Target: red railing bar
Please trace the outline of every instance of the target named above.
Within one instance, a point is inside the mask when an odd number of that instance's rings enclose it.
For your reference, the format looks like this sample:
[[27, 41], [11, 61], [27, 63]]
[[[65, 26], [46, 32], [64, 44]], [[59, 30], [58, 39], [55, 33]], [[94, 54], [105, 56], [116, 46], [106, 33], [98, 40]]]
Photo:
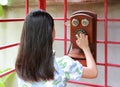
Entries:
[[[120, 22], [120, 19], [115, 19], [117, 18], [113, 19], [115, 18], [108, 18], [107, 21], [109, 21]], [[57, 20], [64, 20], [64, 18], [62, 17], [58, 17], [53, 19]], [[97, 18], [97, 21], [105, 21], [105, 18]], [[70, 18], [67, 18], [67, 20], [70, 20]]]
[[[14, 43], [16, 44], [5, 45], [7, 46], [2, 46], [1, 45], [0, 50], [5, 49], [7, 48], [16, 46], [20, 44], [21, 43]], [[118, 42], [108, 41], [108, 44], [120, 44], [120, 42]], [[54, 40], [64, 41], [64, 37], [63, 39], [61, 38], [57, 38]], [[97, 41], [97, 43], [105, 43], [105, 41]], [[66, 39], [66, 41], [70, 41], [70, 39]]]
[[[114, 41], [107, 41], [108, 44], [120, 44], [120, 42]], [[102, 40], [98, 40], [97, 43], [104, 43], [106, 42]]]
[[[0, 46], [0, 50], [5, 49], [19, 45], [21, 43], [16, 43], [7, 45], [3, 46]], [[61, 38], [56, 38], [55, 40], [63, 41], [65, 40]], [[67, 41], [70, 41], [68, 38]]]
[[97, 21], [105, 21], [105, 19], [103, 18], [97, 18]]
[[[115, 19], [117, 18], [113, 19], [115, 18], [108, 18], [107, 21], [109, 21], [120, 22], [120, 19]], [[64, 20], [64, 18], [62, 17], [58, 17], [53, 19], [57, 20]], [[97, 18], [97, 21], [105, 21], [105, 18]], [[67, 20], [70, 20], [70, 18], [67, 18]]]
[[[108, 18], [107, 21], [109, 21], [120, 22], [120, 19], [115, 19], [117, 18], [113, 19], [115, 18]], [[98, 18], [97, 21], [105, 21], [105, 19], [103, 18]]]
[[[71, 83], [84, 85], [88, 86], [97, 87], [106, 87], [102, 85], [100, 85], [90, 83], [86, 82], [88, 83], [77, 81], [68, 81]], [[108, 87], [113, 87], [111, 86], [106, 86]]]
[[[114, 67], [119, 67], [120, 69], [120, 64], [117, 64], [107, 63], [107, 66]], [[105, 66], [105, 63], [97, 63], [97, 65]]]
[[105, 63], [99, 63], [97, 62], [96, 64], [101, 66], [105, 66]]
[[[20, 43], [15, 43], [13, 44], [6, 45], [4, 46], [0, 46], [0, 50], [6, 49], [12, 47], [20, 45]], [[65, 40], [61, 38], [56, 38], [55, 40], [63, 41]], [[66, 40], [69, 41], [69, 39]]]
[[[17, 21], [15, 22], [20, 21], [24, 21], [24, 18], [9, 18], [7, 19], [0, 19], [0, 22], [12, 22]], [[54, 17], [54, 20], [62, 20], [63, 22], [64, 18], [60, 17]], [[114, 21], [119, 22], [120, 20], [120, 19], [108, 19], [108, 21]], [[102, 18], [96, 20], [100, 21], [105, 21], [105, 19], [100, 19]], [[71, 20], [68, 18], [66, 18], [66, 20]]]
[[67, 0], [64, 0], [64, 55], [66, 55], [67, 51], [67, 27], [65, 23], [67, 22]]
[[12, 69], [8, 71], [1, 74], [0, 73], [0, 78], [1, 78], [13, 72], [15, 72], [15, 69]]
[[[54, 17], [54, 20], [62, 20], [63, 22], [64, 18], [60, 17]], [[67, 20], [69, 20], [68, 17]]]
[[0, 22], [15, 22], [20, 21], [24, 21], [24, 18], [11, 18], [9, 19], [0, 19]]
[[[15, 22], [20, 21], [24, 21], [24, 18], [9, 18], [7, 19], [0, 19], [0, 22]], [[54, 18], [54, 20], [62, 20], [63, 22], [64, 18], [57, 17], [59, 18]], [[68, 18], [67, 20], [69, 20]]]
[[120, 22], [120, 19], [116, 19], [112, 18], [110, 20], [108, 17], [108, 21], [115, 21], [113, 22], [117, 21], [115, 22]]
[[38, 8], [41, 9], [46, 10], [46, 0], [38, 0]]
[[[120, 44], [120, 42], [114, 41], [107, 41], [108, 44]], [[98, 40], [98, 41], [95, 42], [97, 43], [104, 43], [106, 42], [102, 40]], [[64, 38], [58, 38], [54, 39], [57, 40], [64, 41]], [[70, 39], [66, 39], [66, 41], [70, 41]]]
[[[57, 38], [54, 40], [64, 41], [64, 38]], [[69, 41], [69, 39], [66, 40]]]
[[120, 42], [114, 41], [108, 41], [108, 44], [120, 44]]
[[[7, 19], [0, 19], [0, 22], [15, 22], [20, 21], [24, 21], [24, 18], [9, 18]], [[54, 20], [64, 20], [64, 18], [54, 18]], [[68, 20], [68, 19], [67, 18], [67, 20]]]
[[[120, 22], [120, 19], [108, 18], [107, 21], [109, 21]], [[64, 18], [62, 17], [58, 17], [53, 19], [57, 20], [64, 20]], [[97, 21], [105, 21], [105, 18], [97, 18]], [[67, 20], [70, 20], [70, 18], [67, 18]]]
[[104, 32], [105, 40], [105, 48], [104, 46], [105, 53], [104, 57], [105, 63], [105, 69], [104, 67], [105, 71], [104, 77], [105, 77], [104, 81], [105, 87], [109, 86], [108, 85], [108, 63], [107, 65], [108, 61], [108, 0], [104, 0], [104, 19], [105, 17], [104, 26], [104, 30], [105, 34]]
[[41, 4], [40, 6], [40, 0], [38, 0], [38, 7], [40, 10], [41, 6], [40, 8]]
[[118, 64], [114, 64], [108, 63], [108, 66], [112, 67], [116, 67], [120, 68], [120, 65]]
[[16, 44], [5, 45], [7, 46], [2, 46], [1, 45], [0, 50], [8, 48], [19, 45], [19, 43], [14, 43]]
[[105, 41], [103, 40], [98, 40], [97, 43], [105, 43]]
[[25, 8], [26, 16], [29, 12], [29, 0], [26, 0], [25, 4]]
[[[107, 21], [109, 21], [120, 22], [120, 19], [112, 18], [108, 18]], [[105, 19], [103, 18], [98, 18], [97, 21], [105, 21]]]
[[[0, 22], [7, 22], [20, 21], [24, 21], [24, 18], [8, 18], [6, 19], [0, 19]], [[54, 20], [64, 20], [64, 18], [62, 17], [54, 17]], [[69, 18], [66, 19], [69, 20]]]

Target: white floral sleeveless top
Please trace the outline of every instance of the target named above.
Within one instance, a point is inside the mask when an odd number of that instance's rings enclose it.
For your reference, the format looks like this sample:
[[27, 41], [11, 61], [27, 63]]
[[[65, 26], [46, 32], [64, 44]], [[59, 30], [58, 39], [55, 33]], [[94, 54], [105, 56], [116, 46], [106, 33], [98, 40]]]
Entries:
[[26, 82], [22, 81], [24, 80], [18, 79], [18, 87], [66, 87], [68, 80], [72, 80], [76, 81], [80, 80], [81, 76], [82, 76], [83, 68], [81, 64], [77, 61], [75, 61], [71, 58], [68, 56], [64, 56], [60, 58], [55, 58], [55, 60], [54, 65], [56, 70], [54, 74], [55, 78], [54, 76], [54, 80], [46, 81], [35, 82], [31, 83]]

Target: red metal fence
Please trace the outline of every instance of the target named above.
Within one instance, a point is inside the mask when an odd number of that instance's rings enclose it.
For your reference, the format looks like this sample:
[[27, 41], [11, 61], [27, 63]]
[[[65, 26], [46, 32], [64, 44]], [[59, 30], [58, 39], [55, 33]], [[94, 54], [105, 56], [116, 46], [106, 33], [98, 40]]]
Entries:
[[[105, 40], [103, 41], [97, 41], [97, 43], [99, 43], [104, 44], [105, 48], [104, 46], [105, 53], [104, 58], [105, 63], [101, 63], [97, 62], [97, 65], [104, 66], [104, 73], [105, 71], [104, 78], [104, 85], [91, 84], [91, 83], [80, 82], [68, 81], [71, 83], [79, 84], [88, 86], [97, 87], [109, 87], [108, 84], [108, 66], [111, 67], [116, 67], [120, 68], [120, 64], [114, 64], [108, 63], [108, 44], [120, 44], [120, 42], [112, 41], [108, 41], [108, 23], [109, 21], [116, 22], [120, 22], [120, 19], [114, 19], [114, 18], [112, 19], [108, 18], [108, 0], [104, 0], [104, 17], [102, 18], [98, 18], [97, 21], [100, 21], [104, 23], [104, 32]], [[64, 0], [64, 17], [62, 18], [55, 18], [53, 19], [60, 21], [58, 20], [63, 20], [64, 22], [64, 38], [56, 38], [56, 40], [60, 40], [64, 41], [64, 54], [66, 54], [67, 48], [67, 40], [68, 42], [67, 35], [67, 28], [66, 30], [67, 26], [65, 24], [69, 18], [67, 18], [67, 0]], [[11, 22], [24, 21], [24, 18], [17, 18], [13, 19], [0, 19], [0, 22]], [[40, 8], [46, 10], [46, 0], [38, 0], [38, 8]], [[1, 50], [5, 49], [19, 45], [19, 43], [15, 43], [13, 44], [8, 45], [4, 46], [1, 46], [0, 49]], [[28, 14], [29, 10], [29, 0], [26, 0], [25, 9], [26, 15]], [[14, 69], [12, 70], [11, 70], [7, 72], [0, 74], [0, 78], [15, 71], [15, 69]]]

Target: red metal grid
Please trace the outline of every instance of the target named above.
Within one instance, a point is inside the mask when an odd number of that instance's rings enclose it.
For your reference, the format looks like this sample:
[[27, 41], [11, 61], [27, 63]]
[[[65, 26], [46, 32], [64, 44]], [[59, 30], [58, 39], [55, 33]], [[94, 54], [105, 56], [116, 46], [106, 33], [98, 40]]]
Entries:
[[29, 0], [24, 0], [26, 1], [25, 6], [25, 11], [26, 9], [25, 13], [26, 11], [26, 16], [29, 12]]
[[108, 19], [107, 21], [108, 17], [108, 0], [105, 0], [104, 3], [104, 19], [105, 17], [104, 26], [104, 30], [105, 34], [104, 32], [105, 40], [105, 44], [104, 42], [105, 46], [104, 48], [105, 52], [105, 57], [104, 55], [105, 63], [105, 69], [104, 67], [105, 71], [105, 75], [104, 73], [105, 77], [104, 75], [105, 79], [104, 78], [105, 87], [109, 86], [108, 85], [108, 63], [107, 65], [108, 61], [108, 53], [107, 55], [108, 51], [108, 49], [107, 51], [108, 47], [107, 44], [108, 46], [107, 40], [108, 42]]
[[40, 8], [44, 10], [46, 10], [46, 0], [38, 0], [38, 8]]
[[67, 50], [67, 27], [65, 23], [67, 22], [67, 0], [64, 0], [64, 56], [66, 54]]
[[[100, 85], [88, 83], [81, 82], [69, 81], [71, 83], [84, 85], [88, 86], [97, 87], [111, 87], [109, 86], [108, 85], [108, 66], [112, 67], [116, 67], [120, 68], [120, 65], [118, 64], [114, 64], [108, 63], [108, 44], [120, 44], [120, 42], [110, 41], [108, 41], [108, 21], [118, 22], [119, 21], [120, 23], [120, 19], [109, 19], [108, 16], [108, 0], [104, 0], [104, 18], [98, 18], [97, 21], [101, 21], [104, 22], [104, 32], [105, 40], [103, 41], [97, 41], [97, 43], [101, 43], [105, 45], [104, 50], [105, 50], [105, 54], [104, 57], [105, 63], [97, 63], [97, 65], [104, 66], [105, 75], [104, 78], [105, 76], [104, 81], [104, 85]], [[67, 26], [65, 24], [69, 18], [67, 18], [67, 0], [64, 0], [64, 17], [62, 18], [56, 17], [58, 18], [54, 18], [54, 20], [64, 21], [64, 38], [57, 38], [54, 40], [64, 41], [64, 54], [66, 54], [67, 48], [67, 41], [71, 41], [68, 39], [67, 38]], [[0, 22], [11, 22], [24, 21], [24, 18], [14, 18], [10, 19], [0, 19]], [[38, 0], [38, 8], [40, 8], [46, 10], [46, 0]], [[19, 45], [21, 43], [15, 43], [13, 44], [12, 44], [4, 46], [0, 46], [0, 50], [1, 50], [12, 47]], [[29, 0], [26, 0], [25, 8], [26, 16], [29, 12]], [[15, 71], [15, 69], [14, 69], [12, 70], [11, 70], [7, 72], [0, 74], [0, 78]]]

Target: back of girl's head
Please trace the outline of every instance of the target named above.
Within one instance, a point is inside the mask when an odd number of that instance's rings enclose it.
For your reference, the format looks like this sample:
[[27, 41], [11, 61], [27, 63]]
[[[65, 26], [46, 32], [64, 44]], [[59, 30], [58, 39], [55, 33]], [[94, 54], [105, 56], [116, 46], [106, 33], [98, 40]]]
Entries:
[[18, 54], [15, 66], [16, 70], [17, 73], [20, 78], [26, 81], [34, 81], [45, 80], [49, 80], [54, 78], [54, 66], [53, 62], [54, 62], [52, 45], [53, 41], [52, 37], [52, 33], [54, 25], [54, 22], [52, 16], [48, 13], [42, 10], [35, 10], [31, 12], [27, 15], [27, 16], [24, 22], [21, 38], [19, 51]]

